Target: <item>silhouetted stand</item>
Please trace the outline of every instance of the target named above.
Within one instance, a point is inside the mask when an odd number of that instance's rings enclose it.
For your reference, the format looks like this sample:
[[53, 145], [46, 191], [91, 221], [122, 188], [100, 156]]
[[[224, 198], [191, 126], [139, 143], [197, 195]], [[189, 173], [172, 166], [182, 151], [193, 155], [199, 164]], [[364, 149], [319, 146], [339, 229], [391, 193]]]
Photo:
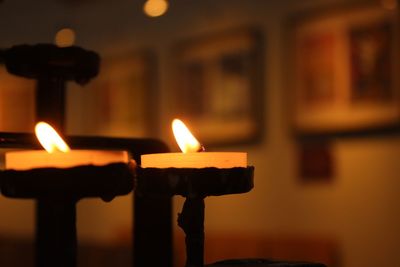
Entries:
[[212, 264], [206, 265], [206, 267], [328, 267], [324, 265], [325, 264], [306, 262], [290, 261], [279, 260], [261, 259], [232, 259], [228, 260], [225, 260], [217, 262]]
[[[110, 201], [117, 191], [115, 180], [124, 175], [118, 173], [119, 166], [114, 170], [110, 165], [106, 168], [102, 168], [87, 166], [78, 167], [60, 172], [55, 169], [46, 169], [32, 170], [28, 172], [0, 171], [0, 187], [3, 193], [15, 198], [31, 198], [36, 199], [48, 196], [53, 191], [58, 200], [63, 201], [61, 190], [70, 195], [72, 189], [89, 193], [97, 188], [93, 184], [102, 184], [106, 193], [100, 195], [104, 201]], [[136, 267], [144, 267], [155, 266], [172, 267], [172, 208], [171, 197], [165, 195], [153, 197], [134, 194], [134, 224], [132, 236], [133, 240], [133, 258], [132, 265]], [[134, 139], [85, 136], [64, 136], [66, 141], [72, 148], [91, 149], [128, 150], [135, 161], [139, 163], [141, 154], [164, 153], [169, 151], [167, 146], [159, 140], [143, 138]], [[0, 132], [0, 148], [39, 149], [42, 147], [33, 133], [8, 133]], [[42, 251], [46, 252], [47, 247], [51, 253], [41, 253], [40, 258], [45, 259], [46, 256], [53, 257], [51, 236], [40, 243], [50, 246], [40, 245]], [[75, 248], [76, 243], [64, 243], [64, 249], [68, 251]], [[47, 218], [37, 210], [37, 220], [41, 222], [39, 225], [46, 225], [39, 218]], [[41, 231], [36, 231], [36, 238], [41, 240], [42, 235], [47, 235]], [[84, 187], [86, 179], [91, 179], [92, 186]], [[66, 183], [66, 181], [72, 181], [79, 178], [81, 183]], [[74, 171], [71, 179], [62, 177]], [[41, 176], [44, 171], [50, 182], [56, 182], [48, 184], [47, 178]], [[111, 183], [102, 180], [107, 176], [111, 179]], [[43, 192], [44, 187], [40, 190], [39, 186], [49, 185]], [[123, 164], [122, 170], [126, 170], [126, 164]], [[66, 179], [62, 184], [56, 181]], [[132, 176], [127, 182], [132, 183]], [[55, 228], [62, 230], [64, 226]], [[19, 190], [14, 190], [16, 184]], [[79, 200], [82, 196], [76, 196]], [[88, 172], [81, 170], [85, 168]], [[31, 191], [37, 192], [34, 195]], [[44, 226], [40, 229], [47, 229]], [[96, 173], [97, 169], [101, 173]]]
[[76, 266], [77, 237], [76, 234], [76, 201], [67, 198], [61, 199], [42, 198], [37, 201], [37, 224], [36, 229], [37, 233], [36, 246], [36, 266], [58, 266], [65, 267]]
[[100, 57], [94, 52], [90, 51], [74, 46], [62, 48], [52, 44], [39, 44], [35, 45], [16, 45], [2, 52], [4, 58], [7, 71], [12, 74], [37, 80], [36, 93], [36, 120], [42, 120], [48, 122], [60, 132], [64, 132], [65, 112], [65, 103], [66, 85], [67, 81], [74, 81], [81, 85], [84, 85], [97, 75], [99, 71]]
[[[0, 51], [0, 60], [4, 62], [9, 73], [20, 76], [37, 80], [36, 93], [36, 121], [44, 120], [52, 124], [62, 134], [64, 133], [65, 119], [65, 94], [67, 81], [74, 81], [81, 85], [83, 85], [96, 76], [99, 70], [100, 57], [96, 53], [74, 46], [61, 48], [51, 44], [40, 44], [36, 45], [18, 45], [6, 50]], [[58, 197], [50, 201], [46, 198], [38, 198], [36, 212], [37, 267], [50, 266], [75, 266], [76, 250], [75, 223], [75, 204], [78, 198], [70, 196], [63, 198]], [[150, 198], [134, 195], [134, 206], [135, 217], [134, 238], [134, 257], [133, 262], [135, 267], [161, 266], [172, 267], [171, 199], [166, 197]], [[136, 161], [140, 162], [140, 154], [167, 152], [168, 148], [162, 143], [156, 140], [144, 139], [125, 139], [89, 137], [79, 137], [67, 140], [72, 147], [79, 148], [98, 149], [106, 148], [110, 149], [129, 150]], [[21, 148], [38, 148], [37, 140], [31, 136], [18, 133], [0, 133], [0, 147]], [[62, 172], [54, 173], [50, 180], [58, 179]], [[110, 191], [108, 196], [103, 198], [110, 201], [115, 195]], [[149, 213], [148, 210], [158, 210], [157, 214]], [[34, 186], [43, 182], [41, 180], [30, 185]], [[59, 250], [55, 244], [60, 244], [63, 248]], [[59, 256], [57, 264], [52, 264]], [[32, 176], [27, 182], [34, 180]], [[158, 238], [157, 245], [153, 242]], [[46, 192], [51, 192], [50, 187]], [[80, 186], [79, 182], [74, 186]]]
[[24, 171], [8, 170], [0, 172], [1, 176], [1, 192], [4, 196], [12, 198], [28, 198], [37, 200], [36, 237], [36, 267], [76, 267], [76, 248], [77, 244], [76, 229], [76, 204], [80, 199], [90, 197], [99, 197], [106, 201], [111, 201], [115, 196], [129, 194], [133, 188], [133, 174], [127, 163], [115, 163], [103, 166], [95, 166], [89, 165], [70, 168], [41, 168]]
[[139, 194], [151, 196], [164, 195], [170, 196], [175, 195], [180, 195], [186, 198], [182, 211], [178, 216], [178, 225], [182, 228], [185, 233], [186, 253], [186, 267], [200, 267], [204, 266], [204, 239], [205, 235], [204, 224], [204, 217], [205, 207], [204, 198], [207, 196], [217, 196], [231, 194], [245, 193], [249, 191], [253, 188], [253, 179], [254, 167], [249, 167], [245, 168], [240, 167], [236, 168], [223, 169], [215, 168], [203, 168], [197, 169], [193, 168], [167, 168], [163, 169], [155, 168], [138, 168], [136, 191]]
[[[37, 80], [36, 93], [36, 121], [47, 121], [60, 132], [64, 133], [65, 119], [65, 108], [66, 82], [72, 80], [82, 85], [86, 83], [98, 74], [100, 58], [96, 53], [77, 47], [67, 47], [61, 48], [51, 44], [39, 44], [37, 45], [22, 45], [14, 46], [2, 52], [7, 70], [12, 74]], [[70, 194], [59, 192], [61, 196], [53, 195], [54, 188], [48, 188], [45, 196], [37, 197], [36, 216], [36, 267], [54, 266], [67, 267], [76, 267], [76, 249], [77, 245], [75, 224], [76, 218], [75, 206], [78, 199], [74, 196], [77, 193], [85, 195], [86, 192], [74, 192]], [[45, 171], [40, 175], [50, 179], [58, 179], [62, 169], [57, 174], [51, 177], [46, 176]], [[27, 197], [23, 193], [21, 197]], [[34, 191], [29, 193], [38, 193]]]
[[205, 209], [204, 198], [200, 197], [191, 198], [187, 197], [184, 203], [182, 211], [178, 216], [178, 225], [182, 228], [185, 233], [186, 255], [187, 255], [186, 262], [186, 267], [199, 267], [204, 265], [204, 239], [205, 235], [204, 230], [204, 211]]

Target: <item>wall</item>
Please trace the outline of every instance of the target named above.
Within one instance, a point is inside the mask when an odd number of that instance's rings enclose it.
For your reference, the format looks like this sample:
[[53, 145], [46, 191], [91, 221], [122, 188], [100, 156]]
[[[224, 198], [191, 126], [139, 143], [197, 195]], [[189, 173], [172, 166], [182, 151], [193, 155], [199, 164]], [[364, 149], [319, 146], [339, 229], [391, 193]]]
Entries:
[[[144, 17], [140, 12], [140, 2], [120, 1], [110, 6], [107, 1], [100, 1], [95, 5], [90, 3], [79, 6], [41, 2], [33, 4], [28, 1], [4, 1], [0, 6], [0, 26], [2, 34], [0, 45], [7, 46], [16, 43], [51, 42], [56, 26], [64, 24], [71, 25], [78, 31], [78, 45], [108, 54], [117, 53], [135, 48], [151, 47], [155, 50], [159, 59], [158, 72], [160, 107], [159, 117], [161, 132], [154, 135], [166, 140], [175, 151], [175, 146], [169, 138], [169, 99], [174, 96], [169, 94], [173, 82], [170, 73], [170, 48], [177, 40], [243, 25], [258, 25], [264, 32], [266, 46], [265, 61], [265, 103], [264, 107], [266, 128], [263, 141], [257, 144], [225, 148], [228, 150], [248, 151], [250, 164], [256, 166], [255, 189], [247, 194], [221, 197], [211, 197], [206, 200], [206, 231], [230, 234], [250, 234], [287, 237], [305, 236], [335, 240], [339, 245], [342, 267], [398, 266], [400, 259], [397, 249], [400, 245], [400, 213], [395, 205], [399, 202], [400, 174], [400, 137], [375, 136], [368, 138], [333, 139], [332, 147], [335, 163], [335, 176], [331, 183], [305, 185], [298, 182], [297, 171], [297, 144], [291, 135], [287, 121], [288, 112], [286, 100], [287, 94], [285, 86], [285, 50], [284, 25], [289, 15], [300, 10], [328, 5], [330, 1], [266, 1], [261, 0], [243, 1], [181, 0], [171, 1], [170, 11], [163, 17], [154, 20]], [[84, 200], [78, 206], [79, 233], [81, 238], [105, 242], [118, 239], [120, 234], [130, 225], [130, 197], [125, 197], [106, 205], [99, 200]], [[25, 201], [14, 201], [1, 198], [0, 208], [3, 215], [0, 221], [0, 233], [32, 234], [33, 217], [32, 204]], [[177, 197], [175, 201], [175, 213], [179, 212], [183, 200]]]

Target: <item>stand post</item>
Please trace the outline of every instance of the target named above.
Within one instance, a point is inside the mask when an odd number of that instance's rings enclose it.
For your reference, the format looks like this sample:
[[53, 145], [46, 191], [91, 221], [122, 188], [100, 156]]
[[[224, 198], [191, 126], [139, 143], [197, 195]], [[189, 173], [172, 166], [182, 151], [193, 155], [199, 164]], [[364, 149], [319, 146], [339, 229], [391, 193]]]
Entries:
[[186, 197], [182, 211], [178, 216], [178, 225], [182, 228], [186, 235], [185, 239], [186, 247], [186, 267], [204, 267], [204, 235], [205, 237], [204, 228], [204, 209], [205, 211], [204, 197]]
[[63, 200], [48, 198], [37, 200], [36, 217], [36, 267], [76, 267], [76, 250], [77, 246], [76, 229], [76, 201], [69, 199], [61, 199]]
[[36, 109], [37, 121], [45, 121], [50, 124], [56, 128], [58, 132], [64, 133], [65, 115], [65, 96], [66, 80], [60, 77], [52, 76], [43, 76], [38, 79], [36, 91]]
[[146, 196], [140, 196], [137, 194], [134, 195], [134, 209], [133, 256], [133, 266], [136, 267], [173, 267], [172, 248], [172, 202], [171, 197], [167, 196], [150, 197]]

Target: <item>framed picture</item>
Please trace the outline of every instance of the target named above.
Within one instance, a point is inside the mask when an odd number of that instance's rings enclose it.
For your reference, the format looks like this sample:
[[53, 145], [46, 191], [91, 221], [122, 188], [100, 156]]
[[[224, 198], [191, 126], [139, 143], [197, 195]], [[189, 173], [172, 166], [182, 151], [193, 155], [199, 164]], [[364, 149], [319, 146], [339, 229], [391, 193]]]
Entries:
[[262, 129], [262, 96], [263, 84], [262, 80], [263, 70], [262, 66], [263, 56], [261, 35], [255, 30], [245, 29], [239, 29], [191, 39], [177, 44], [174, 49], [175, 71], [176, 71], [174, 89], [171, 101], [172, 116], [181, 118], [189, 122], [193, 129], [196, 129], [195, 136], [206, 145], [217, 145], [234, 144], [257, 141], [260, 136]]
[[289, 49], [290, 74], [289, 96], [291, 100], [291, 120], [296, 133], [305, 134], [356, 132], [387, 128], [396, 125], [400, 122], [399, 81], [399, 33], [397, 12], [389, 6], [383, 6], [379, 0], [368, 4], [343, 6], [309, 14], [303, 14], [291, 20], [289, 35]]
[[332, 182], [335, 175], [335, 159], [331, 142], [324, 140], [318, 140], [320, 141], [306, 142], [298, 142], [298, 153], [298, 172], [299, 182], [306, 184], [313, 183]]
[[153, 54], [147, 51], [143, 51], [123, 54], [102, 57], [101, 62], [99, 75], [83, 87], [75, 84], [71, 84], [68, 89], [68, 101], [67, 116], [72, 119], [68, 121], [68, 128], [72, 134], [105, 136], [116, 137], [146, 137], [151, 136], [152, 130], [154, 130], [157, 104], [156, 103], [154, 70], [155, 64], [155, 59]]

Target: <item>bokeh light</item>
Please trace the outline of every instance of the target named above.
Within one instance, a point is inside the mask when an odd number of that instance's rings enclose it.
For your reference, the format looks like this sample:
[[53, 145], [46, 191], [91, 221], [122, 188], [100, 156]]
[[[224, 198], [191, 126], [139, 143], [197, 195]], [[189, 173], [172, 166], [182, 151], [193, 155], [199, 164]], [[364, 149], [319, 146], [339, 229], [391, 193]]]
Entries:
[[145, 14], [151, 17], [157, 17], [162, 15], [167, 11], [168, 7], [168, 2], [165, 0], [147, 0], [144, 5], [143, 8]]
[[76, 35], [74, 30], [70, 28], [63, 28], [56, 33], [55, 38], [55, 44], [60, 47], [66, 47], [71, 46], [75, 44]]

